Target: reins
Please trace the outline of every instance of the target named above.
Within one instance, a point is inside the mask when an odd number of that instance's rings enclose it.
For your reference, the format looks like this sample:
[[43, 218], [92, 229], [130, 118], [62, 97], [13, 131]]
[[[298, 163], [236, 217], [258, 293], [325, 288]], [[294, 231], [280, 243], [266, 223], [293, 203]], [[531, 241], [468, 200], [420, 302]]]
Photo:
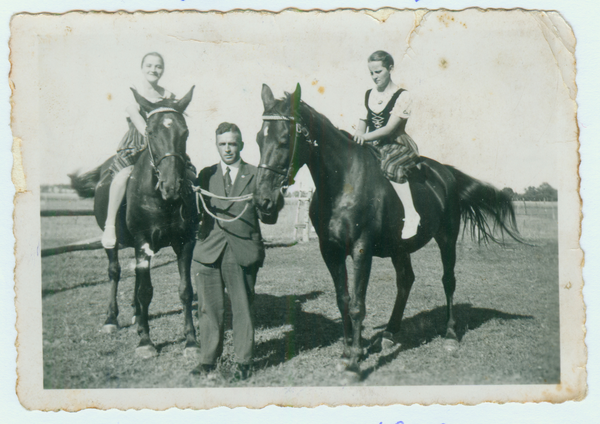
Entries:
[[[237, 216], [231, 219], [222, 218], [217, 216], [211, 212], [205, 202], [203, 195], [210, 197], [233, 202], [239, 202], [253, 200], [253, 195], [251, 194], [234, 197], [227, 197], [216, 195], [192, 184], [191, 187], [196, 195], [196, 205], [198, 214], [200, 214], [200, 206], [198, 202], [199, 197], [205, 211], [213, 218], [225, 222], [232, 222], [241, 218], [248, 208], [250, 203], [248, 202], [241, 213]], [[186, 161], [180, 153], [168, 152], [165, 154], [157, 161], [152, 150], [152, 146], [147, 135], [144, 135], [149, 152], [151, 165], [153, 168], [155, 173], [159, 179], [159, 183], [157, 183], [157, 189], [160, 182], [160, 172], [158, 167], [162, 161], [168, 157], [174, 157], [180, 160], [185, 165]], [[159, 113], [172, 112], [182, 114], [174, 108], [164, 107], [160, 107], [149, 112], [146, 117], [147, 121], [152, 116]]]
[[253, 199], [253, 194], [249, 194], [241, 196], [230, 197], [220, 196], [203, 189], [197, 186], [192, 185], [192, 189], [196, 194], [196, 203], [198, 214], [200, 214], [200, 207], [198, 203], [198, 198], [199, 198], [205, 211], [213, 218], [223, 222], [233, 222], [241, 218], [248, 208], [251, 203], [247, 202], [242, 212], [237, 216], [231, 219], [221, 218], [211, 212], [207, 206], [204, 199], [203, 195], [210, 197], [228, 201], [233, 202], [237, 202], [248, 201]]

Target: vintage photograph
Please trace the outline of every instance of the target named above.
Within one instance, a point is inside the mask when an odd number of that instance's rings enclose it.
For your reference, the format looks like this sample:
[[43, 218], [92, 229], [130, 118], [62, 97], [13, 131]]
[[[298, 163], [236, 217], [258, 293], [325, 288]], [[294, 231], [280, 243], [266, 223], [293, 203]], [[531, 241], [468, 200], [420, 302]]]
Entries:
[[275, 13], [245, 10], [199, 12], [20, 14], [11, 20], [12, 131], [18, 143], [28, 194], [16, 202], [18, 343], [18, 398], [27, 408], [76, 410], [88, 406], [104, 409], [236, 406], [405, 403], [556, 402], [580, 398], [587, 388], [582, 302], [575, 36], [559, 12], [516, 10], [339, 10], [329, 12], [292, 10]]

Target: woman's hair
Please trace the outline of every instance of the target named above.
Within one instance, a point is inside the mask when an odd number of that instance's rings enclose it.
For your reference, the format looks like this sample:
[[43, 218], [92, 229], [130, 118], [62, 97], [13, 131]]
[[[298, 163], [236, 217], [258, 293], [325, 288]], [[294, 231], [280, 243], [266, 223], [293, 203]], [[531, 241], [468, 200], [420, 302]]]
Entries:
[[157, 52], [150, 52], [143, 56], [143, 58], [141, 62], [141, 67], [143, 67], [144, 62], [147, 57], [150, 56], [154, 56], [160, 59], [163, 65], [163, 69], [165, 63], [163, 58], [162, 55]]
[[382, 62], [382, 66], [385, 67], [389, 72], [394, 65], [394, 61], [392, 56], [388, 53], [380, 50], [373, 53], [369, 56], [368, 61], [369, 62], [381, 61]]

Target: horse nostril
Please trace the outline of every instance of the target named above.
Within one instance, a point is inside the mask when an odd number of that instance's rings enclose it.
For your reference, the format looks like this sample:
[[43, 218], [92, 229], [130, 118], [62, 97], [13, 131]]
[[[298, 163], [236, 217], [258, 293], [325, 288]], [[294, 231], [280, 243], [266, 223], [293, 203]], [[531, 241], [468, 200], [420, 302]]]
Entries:
[[268, 210], [270, 206], [271, 203], [269, 199], [265, 198], [266, 199], [263, 199], [261, 206], [263, 210]]

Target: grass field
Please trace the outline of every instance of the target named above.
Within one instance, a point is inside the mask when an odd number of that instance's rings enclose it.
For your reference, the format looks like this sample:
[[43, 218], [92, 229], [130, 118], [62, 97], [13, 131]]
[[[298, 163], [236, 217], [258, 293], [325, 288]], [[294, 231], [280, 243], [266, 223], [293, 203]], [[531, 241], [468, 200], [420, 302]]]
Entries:
[[[149, 360], [137, 359], [133, 353], [139, 338], [131, 325], [134, 265], [132, 248], [122, 251], [120, 256], [123, 269], [118, 295], [121, 330], [111, 335], [98, 332], [104, 322], [109, 292], [106, 273], [107, 261], [103, 251], [74, 252], [42, 259], [44, 388], [63, 388], [250, 386], [336, 386], [342, 383], [335, 366], [342, 351], [341, 328], [333, 284], [320, 255], [317, 242], [312, 240], [292, 247], [268, 249], [265, 264], [259, 273], [256, 289], [256, 374], [246, 382], [230, 382], [233, 360], [230, 313], [227, 317], [225, 352], [218, 368], [220, 377], [209, 381], [188, 375], [196, 362], [183, 356], [183, 319], [177, 290], [178, 278], [175, 256], [169, 248], [159, 252], [153, 259], [154, 297], [151, 306], [151, 336], [159, 351], [159, 356]], [[373, 347], [362, 364], [362, 385], [539, 384], [560, 382], [556, 204], [517, 204], [518, 223], [522, 233], [535, 247], [510, 242], [505, 246], [480, 246], [466, 237], [458, 244], [457, 285], [455, 299], [459, 349], [453, 356], [444, 350], [442, 335], [445, 328], [445, 299], [441, 282], [442, 267], [437, 246], [431, 243], [412, 256], [416, 279], [405, 312], [399, 347], [389, 352], [378, 352]], [[375, 258], [368, 292], [364, 335], [366, 347], [370, 346], [389, 319], [395, 297], [394, 271], [389, 259]], [[51, 247], [101, 235], [92, 217], [42, 218], [42, 247]], [[296, 209], [288, 207], [278, 226], [265, 229], [266, 239], [285, 240], [292, 236]], [[62, 205], [65, 199], [55, 199], [42, 204], [43, 208], [90, 208], [91, 204]]]

